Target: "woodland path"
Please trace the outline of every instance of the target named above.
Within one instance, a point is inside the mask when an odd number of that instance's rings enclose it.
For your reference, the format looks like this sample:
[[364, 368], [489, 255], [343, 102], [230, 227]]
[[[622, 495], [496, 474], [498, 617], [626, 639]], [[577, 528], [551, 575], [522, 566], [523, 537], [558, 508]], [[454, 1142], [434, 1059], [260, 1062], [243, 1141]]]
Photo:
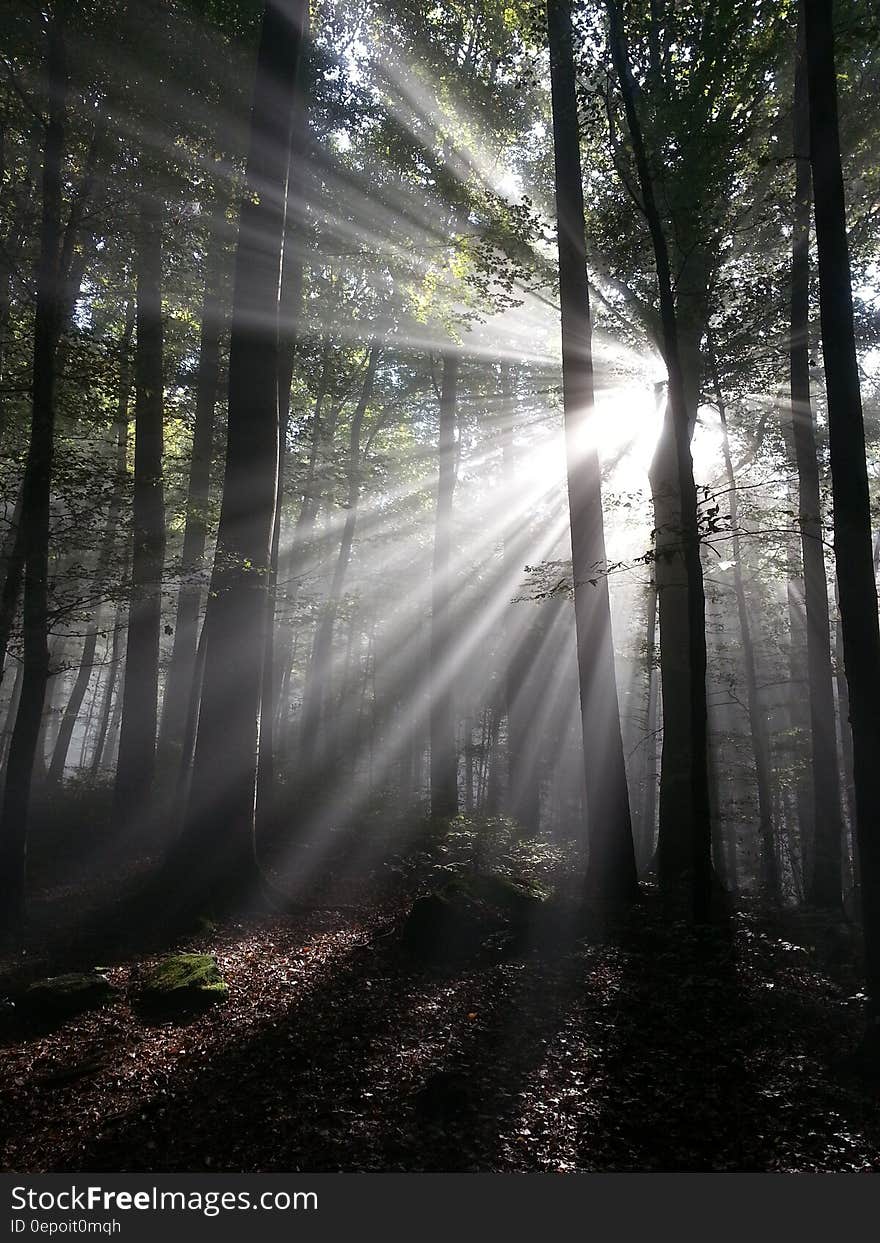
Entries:
[[[49, 1031], [8, 1031], [0, 1044], [5, 1168], [22, 1171], [615, 1170], [846, 1171], [880, 1170], [880, 1130], [876, 1096], [835, 1066], [858, 1037], [859, 1005], [854, 974], [823, 975], [809, 951], [763, 926], [756, 914], [739, 913], [729, 934], [693, 935], [655, 920], [648, 901], [605, 946], [580, 943], [563, 956], [488, 961], [450, 974], [425, 971], [401, 954], [393, 937], [376, 936], [389, 917], [388, 907], [366, 918], [329, 913], [226, 927], [188, 943], [216, 954], [230, 985], [229, 1002], [187, 1023], [147, 1025], [124, 999]], [[110, 968], [113, 982], [124, 986], [144, 962]]]

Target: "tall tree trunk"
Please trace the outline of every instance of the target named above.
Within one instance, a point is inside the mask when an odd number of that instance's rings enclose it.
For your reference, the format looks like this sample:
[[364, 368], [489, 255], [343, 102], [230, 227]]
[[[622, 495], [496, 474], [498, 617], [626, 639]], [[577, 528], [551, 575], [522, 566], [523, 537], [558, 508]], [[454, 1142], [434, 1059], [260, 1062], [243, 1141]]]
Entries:
[[22, 508], [24, 493], [23, 483], [13, 514], [11, 529], [8, 533], [4, 555], [4, 573], [3, 587], [0, 593], [0, 682], [5, 671], [10, 640], [15, 622], [24, 579], [25, 553], [25, 530], [22, 520]]
[[27, 828], [31, 784], [49, 670], [48, 629], [48, 558], [51, 484], [54, 443], [56, 365], [55, 350], [63, 290], [60, 269], [63, 150], [68, 84], [67, 58], [60, 6], [51, 12], [47, 32], [48, 114], [45, 130], [42, 183], [42, 208], [34, 326], [33, 391], [30, 442], [24, 478], [21, 523], [23, 529], [25, 564], [23, 634], [24, 666], [20, 697], [10, 747], [0, 823], [0, 927], [13, 932], [21, 925], [24, 913]]
[[21, 687], [23, 679], [23, 662], [17, 660], [15, 678], [13, 683], [4, 726], [2, 742], [0, 746], [0, 770], [5, 766], [11, 737], [14, 730], [14, 725], [20, 699]]
[[200, 605], [203, 591], [201, 578], [208, 531], [211, 471], [213, 457], [215, 416], [220, 376], [220, 350], [223, 325], [222, 298], [223, 258], [220, 221], [212, 227], [209, 240], [201, 321], [199, 355], [196, 383], [196, 406], [181, 565], [181, 581], [177, 601], [174, 638], [166, 685], [160, 737], [160, 756], [175, 757], [179, 761], [195, 665]]
[[[675, 543], [663, 553], [681, 566], [682, 583], [674, 598], [660, 587], [660, 630], [664, 733], [661, 775], [658, 863], [661, 888], [671, 896], [680, 893], [690, 900], [696, 920], [704, 921], [710, 916], [712, 887], [711, 838], [707, 744], [705, 600], [701, 562], [698, 506], [690, 444], [692, 429], [685, 383], [684, 355], [673, 291], [669, 252], [636, 103], [637, 94], [617, 0], [608, 0], [611, 50], [620, 86], [656, 268], [664, 360], [668, 371], [667, 422], [670, 470], [675, 479], [675, 499], [679, 509]], [[672, 643], [668, 624], [673, 604], [678, 613], [674, 630], [675, 640], [686, 633], [686, 668], [682, 670]], [[672, 755], [671, 740], [682, 725], [682, 715], [688, 735], [686, 751]], [[679, 698], [676, 687], [687, 692]]]
[[[787, 714], [791, 738], [791, 761], [795, 775], [795, 802], [800, 854], [805, 876], [807, 861], [811, 858], [814, 816], [813, 801], [813, 784], [808, 757], [810, 729], [809, 690], [806, 655], [806, 620], [804, 604], [804, 585], [802, 572], [801, 542], [799, 538], [788, 541], [787, 560], [787, 608], [789, 629]], [[795, 513], [799, 504], [794, 488], [790, 488], [789, 500]]]
[[[93, 777], [98, 775], [102, 762], [105, 758], [105, 746], [110, 725], [121, 654], [121, 640], [124, 611], [122, 601], [118, 601], [115, 612], [112, 638], [110, 646], [110, 656], [98, 721], [98, 727], [91, 761], [90, 772]], [[127, 558], [123, 578], [128, 574]]]
[[810, 141], [820, 295], [820, 311], [827, 396], [836, 564], [853, 743], [853, 756], [868, 1001], [870, 1045], [880, 1044], [880, 756], [880, 628], [872, 551], [872, 530], [864, 429], [854, 331], [851, 278], [839, 140], [832, 0], [804, 0], [810, 115]]
[[[839, 605], [839, 591], [835, 577], [835, 599], [837, 610], [835, 633], [835, 684], [837, 693], [841, 784], [845, 814], [848, 820], [849, 836], [848, 846], [851, 859], [852, 890], [857, 893], [860, 884], [855, 805], [855, 794], [853, 782], [853, 761], [852, 736], [849, 720], [849, 699], [846, 679], [842, 629]], [[880, 536], [875, 541], [874, 550], [875, 580], [880, 542]]]
[[[535, 756], [534, 709], [536, 696], [534, 686], [536, 656], [540, 648], [540, 637], [535, 626], [527, 624], [538, 611], [528, 606], [509, 604], [508, 611], [517, 610], [519, 625], [502, 622], [504, 670], [501, 685], [507, 719], [507, 779], [504, 810], [530, 833], [537, 834], [540, 827], [540, 785]], [[504, 421], [502, 445], [502, 479], [505, 493], [512, 498], [516, 484], [516, 454], [514, 417], [516, 408], [516, 394], [510, 367], [502, 363], [500, 377]], [[511, 595], [516, 593], [515, 583], [523, 568], [522, 544], [514, 535], [504, 535], [504, 581], [511, 584]]]
[[563, 395], [579, 685], [586, 785], [589, 861], [587, 883], [590, 893], [610, 901], [632, 898], [638, 887], [616, 681], [601, 492], [601, 467], [591, 425], [595, 413], [589, 296], [585, 244], [585, 222], [570, 9], [569, 0], [547, 0], [555, 165], [555, 181], [561, 317]]
[[254, 837], [258, 742], [268, 582], [279, 451], [278, 357], [278, 302], [284, 231], [284, 209], [296, 75], [305, 10], [304, 0], [267, 0], [264, 10], [252, 106], [246, 193], [242, 201], [236, 254], [230, 347], [227, 452], [217, 546], [205, 624], [208, 628], [201, 702], [187, 816], [176, 860], [193, 899], [209, 894], [220, 905], [258, 879]]
[[288, 192], [286, 196], [279, 311], [278, 367], [279, 443], [275, 506], [270, 553], [262, 680], [256, 812], [258, 834], [270, 828], [275, 812], [275, 766], [281, 685], [284, 676], [283, 661], [290, 653], [289, 641], [282, 642], [276, 652], [276, 623], [281, 536], [293, 373], [303, 289], [304, 269], [302, 254], [303, 212], [295, 209], [289, 190], [291, 169], [300, 175], [306, 164], [307, 141], [308, 51], [310, 13], [307, 5], [304, 10], [301, 53], [297, 68], [288, 171]]
[[657, 612], [658, 598], [656, 579], [652, 578], [647, 594], [645, 659], [648, 679], [648, 690], [646, 708], [646, 728], [643, 802], [639, 866], [645, 870], [651, 866], [654, 856], [657, 806], [657, 733], [659, 690], [656, 663]]
[[814, 815], [811, 850], [807, 872], [807, 902], [818, 907], [839, 907], [842, 899], [842, 816], [840, 783], [837, 759], [828, 593], [823, 543], [819, 471], [809, 375], [809, 249], [811, 190], [809, 155], [809, 109], [806, 68], [802, 47], [803, 25], [801, 21], [795, 91], [793, 132], [796, 172], [792, 247], [790, 373], [793, 440], [798, 478], [798, 504], [804, 586], [810, 736]]
[[361, 439], [364, 418], [371, 399], [379, 356], [379, 346], [375, 342], [370, 347], [361, 393], [350, 423], [348, 481], [346, 517], [327, 602], [316, 629], [303, 698], [300, 758], [304, 767], [311, 765], [316, 758], [321, 730], [325, 697], [328, 687], [330, 662], [336, 616], [350, 562], [356, 526], [360, 491]]
[[135, 428], [131, 596], [122, 697], [122, 712], [114, 797], [114, 816], [119, 826], [130, 826], [134, 816], [149, 815], [155, 768], [161, 614], [161, 584], [165, 546], [165, 522], [162, 468], [163, 446], [163, 332], [161, 298], [163, 204], [146, 187], [146, 174], [140, 197], [137, 267], [135, 378]]
[[[23, 182], [13, 190], [11, 197], [15, 202], [10, 228], [0, 243], [0, 381], [5, 377], [5, 353], [11, 309], [15, 299], [14, 278], [33, 226], [35, 197], [32, 192], [39, 172], [41, 121], [35, 121], [30, 130], [28, 142], [28, 156]], [[7, 428], [6, 395], [0, 390], [0, 445], [2, 445]]]
[[452, 817], [458, 813], [458, 761], [457, 757], [453, 673], [451, 666], [451, 587], [452, 555], [451, 534], [454, 490], [456, 479], [456, 443], [455, 436], [459, 371], [459, 357], [450, 350], [444, 356], [439, 404], [438, 481], [432, 572], [431, 605], [430, 783], [431, 787], [431, 815], [435, 817]]
[[92, 673], [97, 643], [101, 606], [100, 597], [111, 563], [116, 542], [123, 498], [123, 487], [127, 466], [130, 375], [130, 347], [134, 324], [134, 307], [129, 303], [120, 348], [120, 367], [119, 390], [116, 417], [116, 435], [115, 482], [107, 512], [106, 525], [98, 555], [95, 572], [95, 591], [99, 598], [95, 606], [95, 614], [87, 630], [77, 677], [64, 709], [60, 728], [48, 772], [48, 782], [55, 785], [62, 780], [72, 737]]
[[728, 511], [732, 533], [733, 576], [746, 685], [746, 702], [757, 788], [759, 821], [758, 831], [761, 848], [761, 862], [763, 885], [769, 900], [776, 905], [782, 900], [773, 817], [773, 795], [771, 779], [770, 746], [766, 714], [760, 702], [758, 686], [756, 657], [743, 579], [737, 488], [728, 435], [727, 410], [721, 386], [713, 343], [710, 335], [709, 351], [715, 400], [722, 428], [722, 450], [728, 489]]

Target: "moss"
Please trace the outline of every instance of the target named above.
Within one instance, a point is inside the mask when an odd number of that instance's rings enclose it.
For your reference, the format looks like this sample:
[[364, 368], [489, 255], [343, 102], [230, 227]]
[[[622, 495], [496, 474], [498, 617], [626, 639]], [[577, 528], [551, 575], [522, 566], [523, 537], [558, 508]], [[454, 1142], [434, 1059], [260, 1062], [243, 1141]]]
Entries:
[[462, 894], [475, 901], [489, 905], [509, 914], [515, 914], [532, 905], [547, 900], [548, 894], [537, 882], [527, 879], [509, 877], [495, 873], [475, 872], [462, 872], [455, 875], [447, 887], [448, 891]]
[[107, 978], [95, 971], [89, 972], [72, 972], [39, 980], [31, 984], [26, 991], [24, 1001], [26, 1008], [37, 1014], [49, 1017], [66, 1017], [104, 1005], [116, 996], [116, 991]]
[[215, 958], [211, 955], [195, 953], [178, 953], [162, 959], [147, 973], [139, 993], [139, 1000], [146, 1005], [180, 1007], [212, 1004], [224, 1001], [228, 998], [228, 985], [223, 978]]

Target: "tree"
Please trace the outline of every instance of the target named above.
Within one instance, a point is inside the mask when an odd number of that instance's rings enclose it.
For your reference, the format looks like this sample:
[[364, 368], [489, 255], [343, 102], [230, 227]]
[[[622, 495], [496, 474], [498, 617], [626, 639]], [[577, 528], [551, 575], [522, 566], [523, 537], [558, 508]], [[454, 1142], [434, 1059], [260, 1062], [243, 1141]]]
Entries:
[[[659, 550], [657, 555], [681, 566], [681, 582], [658, 584], [659, 593], [664, 736], [661, 774], [658, 864], [661, 885], [669, 892], [681, 889], [689, 898], [697, 920], [709, 917], [712, 884], [710, 811], [707, 744], [705, 600], [700, 551], [699, 513], [690, 444], [693, 428], [685, 386], [685, 374], [668, 247], [636, 102], [638, 93], [628, 55], [618, 0], [608, 0], [610, 48], [623, 101], [642, 202], [654, 254], [664, 360], [668, 371], [667, 413], [652, 471], [657, 471], [657, 458], [663, 457], [664, 488], [672, 488], [671, 534], [674, 542]], [[676, 651], [668, 640], [664, 644], [664, 624], [685, 640], [682, 651]], [[686, 746], [676, 749], [684, 722], [687, 730]]]
[[208, 239], [196, 386], [196, 404], [181, 567], [182, 579], [178, 595], [172, 652], [165, 693], [159, 748], [171, 757], [180, 758], [187, 711], [195, 669], [199, 614], [203, 588], [201, 582], [208, 532], [215, 415], [220, 381], [221, 338], [224, 324], [222, 300], [223, 254], [220, 220], [211, 225]]
[[728, 433], [727, 406], [722, 390], [713, 343], [710, 335], [709, 354], [714, 395], [722, 430], [722, 448], [728, 493], [728, 510], [731, 532], [734, 586], [746, 683], [746, 700], [757, 786], [759, 823], [758, 830], [761, 850], [762, 878], [767, 898], [776, 905], [781, 901], [780, 878], [773, 821], [769, 742], [766, 717], [759, 695], [756, 657], [743, 574], [737, 486]]
[[851, 274], [839, 136], [832, 0], [803, 0], [809, 100], [810, 144], [820, 297], [820, 314], [827, 395], [836, 564], [853, 744], [853, 762], [868, 996], [868, 1043], [875, 1056], [880, 1039], [880, 766], [880, 627], [873, 559], [871, 517], [864, 426], [854, 330]]
[[432, 817], [452, 817], [458, 813], [458, 763], [456, 740], [453, 678], [451, 598], [452, 594], [452, 512], [456, 473], [456, 413], [460, 362], [458, 355], [451, 350], [444, 354], [439, 402], [438, 477], [432, 571], [431, 612], [430, 781]]
[[836, 742], [830, 624], [820, 494], [820, 478], [810, 386], [809, 257], [811, 195], [809, 149], [809, 115], [801, 17], [798, 42], [793, 119], [795, 165], [791, 273], [790, 385], [793, 441], [798, 477], [798, 505], [803, 571], [814, 827], [808, 863], [807, 898], [814, 906], [839, 908], [842, 900], [842, 824], [840, 782]]
[[[351, 557], [356, 527], [360, 492], [361, 442], [364, 420], [372, 395], [380, 351], [379, 345], [373, 341], [368, 351], [366, 367], [360, 395], [351, 419], [349, 438], [349, 455], [347, 475], [346, 515], [325, 609], [316, 629], [304, 693], [302, 715], [302, 743], [299, 762], [306, 767], [311, 766], [320, 752], [319, 745], [328, 688], [334, 629], [338, 609]], [[327, 754], [327, 760], [332, 764], [334, 757]]]
[[594, 895], [611, 901], [632, 898], [637, 885], [630, 810], [617, 696], [602, 508], [601, 473], [597, 446], [591, 436], [594, 403], [589, 294], [586, 263], [584, 210], [570, 11], [567, 0], [548, 0], [548, 29], [550, 49], [562, 343], [563, 392], [579, 686], [583, 731], [589, 849], [588, 889]]
[[64, 4], [58, 3], [49, 11], [46, 30], [47, 114], [43, 152], [42, 201], [33, 348], [33, 388], [30, 440], [22, 494], [21, 522], [24, 544], [24, 672], [7, 763], [7, 774], [0, 820], [0, 919], [6, 930], [17, 930], [24, 915], [27, 826], [31, 784], [49, 669], [48, 628], [48, 577], [50, 506], [55, 425], [56, 343], [64, 289], [61, 269], [63, 156], [68, 88], [68, 70], [64, 28]]
[[[134, 306], [129, 303], [119, 349], [120, 357], [120, 371], [116, 431], [115, 479], [107, 512], [105, 529], [95, 569], [95, 591], [100, 593], [109, 570], [114, 551], [123, 504], [123, 486], [127, 468], [130, 373], [129, 355], [134, 326]], [[71, 741], [92, 673], [96, 654], [101, 605], [100, 596], [84, 642], [78, 674], [64, 710], [48, 773], [48, 781], [56, 786], [63, 778]]]
[[[230, 345], [226, 463], [216, 551], [205, 623], [207, 630], [204, 677], [187, 818], [174, 861], [193, 901], [208, 894], [218, 903], [258, 878], [253, 834], [267, 591], [277, 482], [278, 442], [278, 301], [284, 233], [284, 213], [297, 64], [301, 52], [305, 0], [268, 0], [264, 9], [252, 105], [246, 191], [241, 204], [235, 266]], [[216, 815], [222, 806], [222, 830]]]
[[137, 256], [135, 379], [135, 427], [131, 597], [122, 692], [122, 711], [114, 796], [114, 812], [118, 823], [132, 828], [135, 816], [149, 815], [154, 782], [159, 693], [159, 651], [162, 607], [161, 586], [165, 547], [165, 519], [162, 470], [164, 421], [163, 332], [161, 290], [163, 204], [151, 188], [148, 166], [144, 164], [141, 170]]

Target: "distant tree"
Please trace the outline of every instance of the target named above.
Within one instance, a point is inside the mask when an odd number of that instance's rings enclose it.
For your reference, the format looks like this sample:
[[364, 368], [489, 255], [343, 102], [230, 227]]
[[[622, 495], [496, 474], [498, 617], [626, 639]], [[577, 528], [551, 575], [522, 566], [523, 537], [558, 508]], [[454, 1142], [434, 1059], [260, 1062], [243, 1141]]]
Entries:
[[456, 742], [452, 640], [453, 636], [451, 603], [452, 587], [452, 518], [456, 471], [456, 417], [460, 363], [458, 355], [450, 349], [444, 354], [439, 401], [439, 430], [437, 446], [438, 476], [432, 569], [431, 622], [430, 771], [431, 815], [438, 817], [451, 817], [458, 813], [458, 762]]
[[138, 817], [149, 817], [154, 782], [159, 698], [159, 652], [162, 609], [161, 586], [166, 541], [162, 467], [164, 424], [163, 330], [161, 294], [163, 203], [151, 186], [150, 166], [142, 164], [138, 216], [136, 309], [134, 485], [132, 515], [132, 581], [122, 693], [122, 710], [113, 807], [118, 826], [131, 827]]

